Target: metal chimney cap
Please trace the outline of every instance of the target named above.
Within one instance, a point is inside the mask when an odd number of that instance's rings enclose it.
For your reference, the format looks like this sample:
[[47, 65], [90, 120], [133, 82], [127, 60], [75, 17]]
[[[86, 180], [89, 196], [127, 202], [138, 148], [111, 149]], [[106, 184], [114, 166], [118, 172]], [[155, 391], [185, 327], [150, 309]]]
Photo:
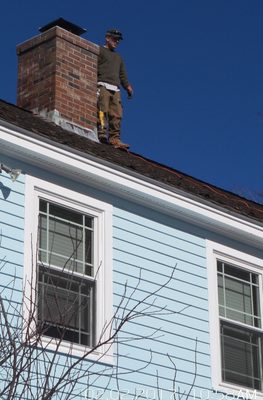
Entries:
[[85, 33], [87, 30], [78, 26], [75, 24], [64, 19], [64, 18], [61, 17], [57, 19], [38, 29], [42, 33], [56, 26], [60, 27], [74, 34], [79, 36]]

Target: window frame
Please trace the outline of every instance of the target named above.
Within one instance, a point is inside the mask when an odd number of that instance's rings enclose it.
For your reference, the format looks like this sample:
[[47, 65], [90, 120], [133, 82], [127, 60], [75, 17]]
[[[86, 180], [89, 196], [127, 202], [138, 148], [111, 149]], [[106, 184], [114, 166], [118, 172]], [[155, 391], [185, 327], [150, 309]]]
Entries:
[[[113, 314], [112, 271], [112, 205], [79, 192], [64, 187], [60, 185], [27, 175], [25, 185], [26, 185], [25, 200], [25, 230], [24, 253], [24, 273], [25, 303], [29, 297], [30, 286], [35, 288], [37, 284], [38, 244], [39, 204], [40, 198], [84, 214], [90, 215], [94, 220], [96, 227], [94, 235], [94, 276], [97, 275], [96, 286], [96, 325], [95, 330], [96, 334], [95, 343], [107, 322], [111, 321]], [[111, 347], [106, 345], [101, 347], [96, 351], [92, 352], [89, 356], [90, 359], [112, 364], [112, 359], [113, 355]], [[84, 352], [88, 350], [88, 347], [80, 344], [62, 341], [59, 350], [66, 353], [70, 351], [73, 356], [83, 356]], [[42, 338], [43, 343], [51, 350], [56, 348], [55, 339], [44, 335]], [[24, 304], [24, 310], [25, 318], [27, 318], [29, 308], [27, 304]], [[108, 332], [104, 332], [104, 338], [106, 338]]]
[[[263, 399], [263, 381], [261, 391], [249, 387], [223, 381], [222, 376], [222, 368], [220, 334], [220, 320], [227, 321], [233, 321], [233, 325], [248, 328], [250, 325], [219, 316], [218, 284], [217, 273], [217, 261], [219, 260], [250, 272], [257, 274], [259, 279], [259, 300], [260, 308], [261, 328], [251, 327], [253, 331], [261, 332], [263, 337], [263, 259], [221, 244], [206, 239], [208, 289], [209, 322], [210, 330], [210, 337], [211, 371], [212, 384], [213, 390], [225, 393], [232, 396], [240, 396], [241, 393], [251, 397], [256, 390], [258, 398]], [[263, 371], [263, 359], [261, 367]]]
[[[38, 233], [39, 237], [38, 244], [38, 255], [37, 270], [38, 281], [37, 285], [38, 291], [38, 322], [43, 323], [48, 331], [54, 329], [59, 329], [59, 324], [48, 321], [44, 316], [48, 307], [43, 292], [55, 289], [53, 284], [45, 282], [46, 277], [51, 277], [51, 281], [59, 276], [62, 281], [67, 282], [75, 282], [78, 288], [78, 307], [74, 316], [78, 315], [76, 327], [65, 326], [65, 335], [70, 334], [78, 335], [78, 340], [81, 340], [82, 336], [88, 338], [91, 344], [95, 345], [96, 333], [96, 324], [92, 323], [96, 320], [96, 294], [97, 278], [93, 267], [100, 264], [96, 261], [97, 249], [97, 241], [96, 236], [98, 228], [97, 218], [91, 215], [72, 208], [61, 206], [62, 205], [39, 196]], [[74, 228], [80, 230], [82, 235], [79, 243], [82, 249], [81, 253], [82, 259], [80, 259], [78, 250], [71, 249], [66, 257], [61, 250], [56, 250], [56, 233], [61, 234], [66, 241], [69, 250], [71, 244], [67, 242], [69, 230], [73, 230], [74, 236]], [[79, 306], [79, 302], [83, 295], [91, 298], [88, 306], [90, 310], [89, 315], [83, 315], [83, 306]], [[86, 264], [85, 257], [86, 256], [85, 239], [87, 232], [91, 232], [90, 239], [90, 263]], [[80, 328], [82, 317], [90, 329], [86, 332]], [[89, 296], [79, 291], [85, 285], [90, 287]], [[56, 223], [63, 224], [69, 229], [66, 233], [62, 227], [63, 233], [59, 231], [60, 224], [56, 230]], [[75, 215], [82, 220], [82, 224], [74, 222], [69, 218]], [[50, 251], [50, 239], [53, 235], [52, 230], [54, 229], [54, 249]], [[71, 258], [73, 264], [77, 269], [64, 267]], [[85, 225], [86, 217], [92, 221], [92, 227]], [[52, 212], [52, 208], [58, 209], [56, 211], [60, 213], [59, 217]], [[62, 217], [61, 216], [65, 210], [68, 218]], [[59, 286], [57, 290], [65, 293], [65, 291]], [[85, 273], [87, 266], [92, 273]], [[41, 202], [44, 206], [45, 210], [41, 210]], [[47, 333], [47, 337], [56, 337]], [[43, 241], [44, 247], [41, 246], [41, 237]], [[51, 262], [55, 257], [55, 263]], [[78, 270], [81, 265], [82, 271]], [[82, 345], [83, 343], [73, 341]], [[62, 305], [59, 302], [58, 308]], [[60, 302], [59, 297], [56, 301]], [[39, 317], [41, 313], [43, 318]], [[72, 292], [76, 295], [76, 291]]]

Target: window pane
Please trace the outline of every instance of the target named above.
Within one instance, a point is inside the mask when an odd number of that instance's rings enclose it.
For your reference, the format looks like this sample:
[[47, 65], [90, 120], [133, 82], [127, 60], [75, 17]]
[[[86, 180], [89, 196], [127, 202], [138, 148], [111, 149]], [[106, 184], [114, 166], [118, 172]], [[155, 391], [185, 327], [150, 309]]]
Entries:
[[253, 326], [260, 327], [260, 318], [258, 284], [258, 276], [248, 271], [220, 262], [218, 262], [218, 284], [219, 310], [221, 316]]
[[223, 281], [223, 277], [220, 275], [218, 275], [218, 293], [219, 305], [224, 305], [219, 307], [220, 312], [219, 312], [221, 316], [225, 317], [225, 305], [224, 294]]
[[93, 218], [91, 217], [85, 216], [85, 226], [90, 228], [93, 229]]
[[47, 220], [46, 215], [39, 214], [39, 246], [40, 250], [39, 255], [39, 260], [43, 262], [48, 262], [47, 257], [47, 251], [46, 253], [47, 245]]
[[56, 217], [70, 221], [82, 225], [82, 214], [78, 213], [74, 211], [57, 205], [50, 203], [49, 204], [49, 214]]
[[222, 379], [225, 381], [255, 389], [261, 390], [260, 361], [260, 356], [261, 340], [258, 333], [249, 331], [243, 328], [230, 326], [221, 322], [221, 346], [222, 368]]
[[223, 262], [224, 268], [224, 273], [240, 279], [244, 281], [250, 282], [250, 272], [240, 268], [224, 263]]
[[[50, 259], [49, 261], [51, 265], [55, 265], [66, 268], [69, 268], [70, 265], [75, 265], [76, 260], [83, 262], [83, 231], [81, 227], [77, 227], [67, 222], [55, 220], [53, 217], [50, 217], [49, 222], [49, 247]], [[77, 272], [83, 272], [82, 268]]]
[[46, 268], [40, 267], [39, 272], [38, 301], [38, 310], [39, 320], [44, 330], [44, 334], [53, 337], [60, 338], [74, 342], [91, 346], [92, 344], [92, 332], [95, 319], [95, 314], [93, 309], [94, 299], [94, 283], [75, 278], [71, 273], [58, 273]]
[[46, 213], [47, 211], [47, 202], [43, 200], [40, 199], [39, 206], [39, 210]]
[[230, 278], [225, 278], [226, 312], [226, 317], [232, 319], [252, 325], [253, 325], [253, 321], [251, 316], [246, 314], [253, 314], [252, 305], [252, 301], [251, 296], [250, 285], [234, 280]]
[[88, 263], [91, 264], [92, 262], [93, 255], [92, 254], [93, 232], [88, 230], [86, 230], [85, 246], [86, 248], [86, 256], [85, 260], [87, 264]]
[[[254, 315], [257, 316], [259, 315], [260, 311], [259, 296], [258, 291], [258, 287], [253, 287], [253, 291], [252, 293], [253, 297]], [[260, 318], [258, 318], [254, 317], [254, 326], [259, 327], [261, 327]]]

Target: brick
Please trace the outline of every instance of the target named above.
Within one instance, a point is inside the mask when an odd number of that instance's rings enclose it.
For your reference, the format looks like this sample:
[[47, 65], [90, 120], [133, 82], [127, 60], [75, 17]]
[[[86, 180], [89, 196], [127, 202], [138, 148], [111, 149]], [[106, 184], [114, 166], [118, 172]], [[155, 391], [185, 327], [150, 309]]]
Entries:
[[64, 118], [74, 122], [85, 127], [91, 128], [96, 126], [97, 59], [99, 50], [98, 46], [59, 27], [55, 27], [17, 46], [17, 52], [19, 61], [18, 66], [18, 105], [31, 110], [37, 107], [39, 111], [45, 108], [49, 111], [57, 109]]

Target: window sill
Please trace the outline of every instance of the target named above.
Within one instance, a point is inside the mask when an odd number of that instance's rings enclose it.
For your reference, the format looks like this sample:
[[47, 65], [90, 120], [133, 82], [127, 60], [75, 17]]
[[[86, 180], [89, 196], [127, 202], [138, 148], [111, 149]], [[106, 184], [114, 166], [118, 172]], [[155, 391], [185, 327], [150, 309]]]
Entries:
[[[221, 382], [217, 385], [214, 385], [213, 390], [214, 394], [211, 395], [211, 399], [208, 397], [205, 398], [208, 400], [214, 400], [214, 396], [217, 395], [216, 399], [223, 400], [227, 400], [231, 398], [231, 400], [236, 399], [241, 399], [256, 400], [258, 399], [263, 400], [263, 392], [256, 389], [252, 389], [244, 386], [240, 386], [225, 382]], [[220, 396], [221, 394], [221, 397], [217, 397]], [[201, 398], [202, 400], [202, 395]]]
[[114, 365], [113, 355], [113, 351], [112, 346], [108, 345], [102, 345], [99, 350], [92, 350], [91, 348], [71, 342], [63, 341], [58, 345], [58, 340], [47, 336], [43, 336], [41, 340], [42, 341], [41, 348], [47, 351], [56, 352], [60, 354], [63, 354], [68, 357], [83, 358], [88, 361], [97, 362], [110, 365]]

